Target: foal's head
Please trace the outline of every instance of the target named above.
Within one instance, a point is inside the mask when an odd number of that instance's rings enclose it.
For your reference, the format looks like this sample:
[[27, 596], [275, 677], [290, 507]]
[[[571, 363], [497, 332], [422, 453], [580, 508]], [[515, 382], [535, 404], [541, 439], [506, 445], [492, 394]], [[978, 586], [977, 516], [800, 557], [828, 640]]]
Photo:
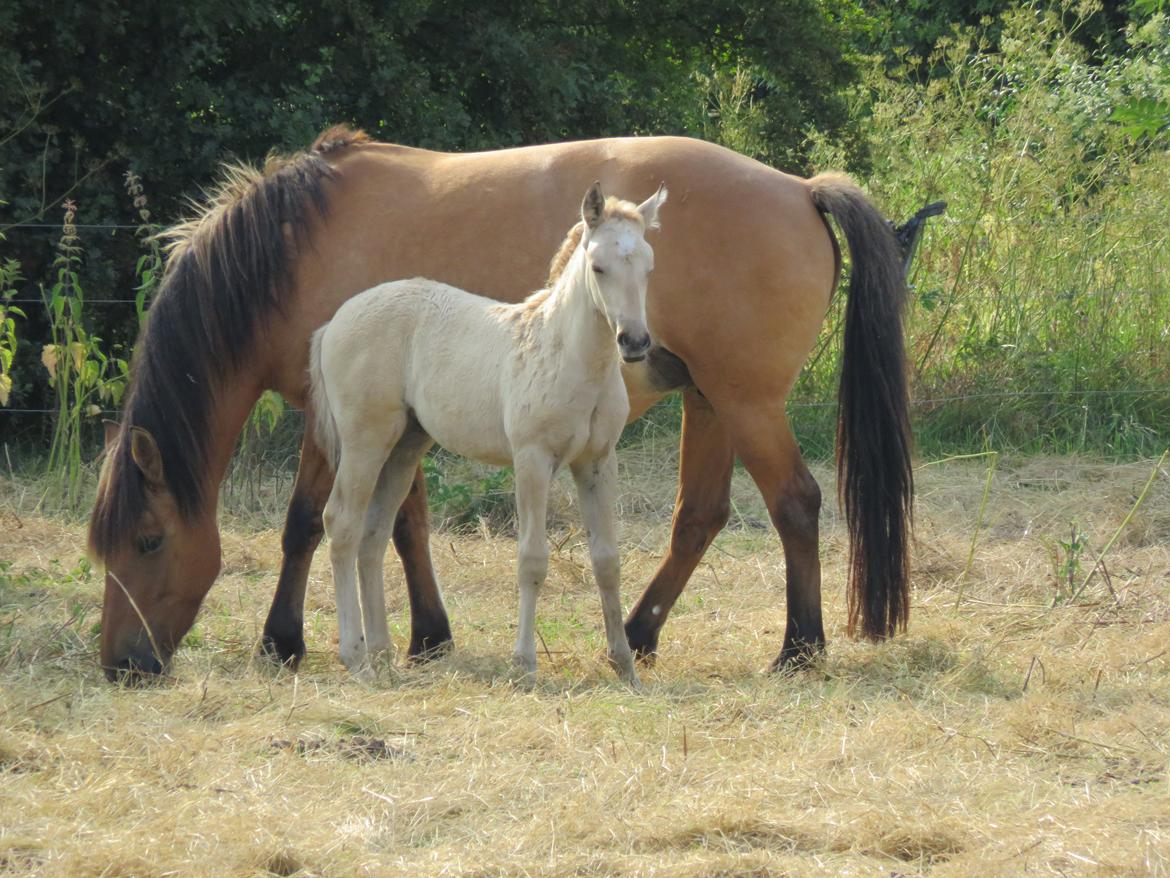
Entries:
[[599, 182], [595, 182], [587, 192], [582, 204], [583, 229], [580, 244], [585, 256], [586, 279], [595, 302], [615, 332], [622, 359], [629, 363], [644, 359], [652, 343], [647, 327], [645, 301], [648, 276], [654, 265], [653, 251], [644, 238], [646, 230], [658, 227], [658, 211], [668, 195], [664, 186], [640, 205], [603, 196]]

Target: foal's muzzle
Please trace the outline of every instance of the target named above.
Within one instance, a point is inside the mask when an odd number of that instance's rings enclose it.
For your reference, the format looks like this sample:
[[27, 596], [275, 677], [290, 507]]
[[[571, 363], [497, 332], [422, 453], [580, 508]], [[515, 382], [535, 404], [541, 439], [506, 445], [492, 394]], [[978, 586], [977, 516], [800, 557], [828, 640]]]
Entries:
[[639, 333], [623, 329], [618, 332], [617, 341], [623, 361], [630, 363], [639, 362], [645, 358], [651, 346], [651, 339], [649, 334], [643, 330]]

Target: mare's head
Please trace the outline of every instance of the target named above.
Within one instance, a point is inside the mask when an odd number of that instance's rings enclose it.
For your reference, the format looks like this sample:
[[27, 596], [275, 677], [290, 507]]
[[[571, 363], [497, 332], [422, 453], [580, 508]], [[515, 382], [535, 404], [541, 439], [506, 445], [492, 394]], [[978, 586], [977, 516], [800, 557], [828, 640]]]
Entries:
[[100, 644], [100, 662], [109, 679], [134, 682], [163, 672], [182, 638], [193, 623], [198, 609], [220, 569], [220, 544], [213, 502], [189, 510], [168, 482], [159, 445], [146, 428], [107, 423], [106, 450], [90, 534], [91, 552], [98, 554], [106, 569]]
[[664, 186], [640, 205], [610, 197], [604, 199], [599, 182], [595, 182], [585, 195], [581, 210], [583, 225], [580, 245], [585, 255], [587, 281], [595, 301], [614, 331], [622, 359], [629, 363], [644, 359], [651, 346], [646, 317], [646, 292], [648, 277], [654, 266], [654, 254], [644, 237], [646, 230], [658, 227], [658, 211], [668, 195]]
[[109, 678], [135, 681], [163, 672], [220, 570], [220, 543], [216, 520], [216, 492], [240, 428], [261, 387], [263, 332], [292, 290], [292, 266], [316, 219], [327, 211], [326, 182], [336, 174], [323, 156], [367, 139], [362, 133], [338, 127], [325, 132], [309, 151], [270, 160], [264, 171], [245, 165], [226, 167], [222, 181], [196, 215], [163, 234], [170, 242], [166, 270], [137, 346], [121, 425], [108, 425], [106, 454], [89, 532], [89, 553], [106, 568], [100, 651], [101, 663]]

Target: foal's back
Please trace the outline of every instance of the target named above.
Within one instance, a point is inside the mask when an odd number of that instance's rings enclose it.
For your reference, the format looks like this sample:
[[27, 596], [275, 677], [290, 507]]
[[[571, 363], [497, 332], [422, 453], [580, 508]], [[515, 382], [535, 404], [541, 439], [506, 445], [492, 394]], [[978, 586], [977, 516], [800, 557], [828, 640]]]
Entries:
[[372, 436], [385, 435], [385, 425], [406, 412], [435, 440], [453, 452], [503, 466], [511, 462], [504, 425], [501, 377], [511, 345], [508, 330], [491, 314], [495, 302], [436, 281], [416, 278], [381, 284], [348, 300], [322, 332], [321, 363], [328, 398], [342, 436], [360, 430]]

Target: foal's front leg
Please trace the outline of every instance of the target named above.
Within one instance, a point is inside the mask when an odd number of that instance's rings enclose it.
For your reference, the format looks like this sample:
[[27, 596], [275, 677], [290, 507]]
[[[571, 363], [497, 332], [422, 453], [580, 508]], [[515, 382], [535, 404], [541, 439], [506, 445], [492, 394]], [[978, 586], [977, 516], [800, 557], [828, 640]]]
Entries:
[[620, 596], [620, 563], [615, 516], [616, 484], [617, 477], [616, 454], [612, 449], [604, 459], [574, 463], [571, 468], [577, 488], [583, 519], [587, 532], [591, 560], [600, 595], [608, 647], [608, 657], [611, 664], [624, 680], [636, 688], [640, 685], [635, 671], [633, 655], [623, 626]]
[[519, 614], [516, 643], [513, 658], [514, 663], [530, 676], [536, 672], [535, 611], [537, 597], [547, 575], [549, 557], [546, 528], [547, 501], [553, 466], [550, 455], [542, 449], [525, 449], [514, 454], [515, 495], [519, 527], [517, 572], [519, 592]]

